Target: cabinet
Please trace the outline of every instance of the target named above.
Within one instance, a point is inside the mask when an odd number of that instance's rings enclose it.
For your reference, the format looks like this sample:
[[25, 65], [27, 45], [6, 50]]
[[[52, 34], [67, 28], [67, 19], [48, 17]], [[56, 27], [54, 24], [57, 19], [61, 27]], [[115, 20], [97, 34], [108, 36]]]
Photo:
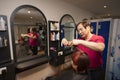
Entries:
[[54, 66], [57, 66], [63, 63], [64, 63], [64, 58], [63, 51], [59, 50], [62, 49], [59, 47], [61, 47], [60, 43], [61, 45], [60, 38], [60, 31], [59, 22], [57, 21], [51, 21], [47, 22], [49, 23], [49, 51], [50, 55], [49, 53], [50, 58], [50, 62], [49, 63]]
[[4, 15], [0, 15], [0, 80], [15, 80], [15, 75], [14, 64], [15, 63], [11, 62], [10, 50], [9, 41], [8, 31], [7, 20], [7, 16]]
[[50, 48], [49, 46], [50, 51], [58, 51], [60, 48], [60, 31], [59, 22], [55, 21], [49, 21], [49, 29], [50, 27], [49, 31], [50, 37], [49, 43], [50, 41], [50, 46], [49, 44]]
[[8, 63], [0, 66], [0, 80], [15, 80], [15, 72], [14, 63], [12, 62], [10, 63]]
[[10, 52], [9, 40], [8, 31], [7, 21], [7, 17], [4, 15], [0, 15], [0, 65], [1, 65], [10, 61], [11, 61]]

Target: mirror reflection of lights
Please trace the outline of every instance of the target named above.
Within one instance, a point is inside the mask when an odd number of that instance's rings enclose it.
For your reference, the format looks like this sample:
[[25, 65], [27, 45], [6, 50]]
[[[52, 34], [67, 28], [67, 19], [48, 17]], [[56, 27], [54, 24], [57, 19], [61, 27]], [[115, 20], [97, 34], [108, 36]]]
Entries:
[[31, 13], [31, 11], [28, 11], [28, 13]]
[[106, 14], [109, 16], [111, 16], [111, 14]]

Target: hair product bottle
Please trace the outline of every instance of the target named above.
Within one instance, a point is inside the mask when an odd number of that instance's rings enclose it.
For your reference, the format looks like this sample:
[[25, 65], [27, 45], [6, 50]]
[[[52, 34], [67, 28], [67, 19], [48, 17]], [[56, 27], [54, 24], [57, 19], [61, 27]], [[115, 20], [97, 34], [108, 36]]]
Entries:
[[6, 30], [5, 27], [5, 21], [2, 16], [1, 18], [0, 16], [0, 30]]

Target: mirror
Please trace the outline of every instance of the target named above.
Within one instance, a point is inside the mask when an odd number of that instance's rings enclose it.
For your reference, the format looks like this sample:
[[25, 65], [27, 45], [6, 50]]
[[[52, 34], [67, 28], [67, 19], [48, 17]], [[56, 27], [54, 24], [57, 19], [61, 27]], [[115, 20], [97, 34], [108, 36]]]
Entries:
[[75, 22], [72, 16], [68, 14], [67, 14], [63, 15], [63, 16], [60, 21], [61, 33], [61, 41], [63, 37], [64, 38], [65, 38], [70, 41], [74, 39], [75, 37]]
[[31, 59], [38, 57], [41, 57], [47, 55], [47, 22], [45, 17], [43, 13], [37, 8], [30, 5], [25, 5], [21, 6], [15, 9], [11, 16], [11, 29], [12, 35], [13, 51], [15, 60], [18, 62]]

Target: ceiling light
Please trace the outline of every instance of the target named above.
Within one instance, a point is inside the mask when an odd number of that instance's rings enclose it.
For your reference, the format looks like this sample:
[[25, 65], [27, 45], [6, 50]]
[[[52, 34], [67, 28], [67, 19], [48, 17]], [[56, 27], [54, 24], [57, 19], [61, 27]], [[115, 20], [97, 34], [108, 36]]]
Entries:
[[111, 14], [107, 14], [107, 16], [111, 16]]
[[30, 13], [30, 11], [27, 12]]
[[106, 4], [104, 7], [105, 8], [107, 8]]

